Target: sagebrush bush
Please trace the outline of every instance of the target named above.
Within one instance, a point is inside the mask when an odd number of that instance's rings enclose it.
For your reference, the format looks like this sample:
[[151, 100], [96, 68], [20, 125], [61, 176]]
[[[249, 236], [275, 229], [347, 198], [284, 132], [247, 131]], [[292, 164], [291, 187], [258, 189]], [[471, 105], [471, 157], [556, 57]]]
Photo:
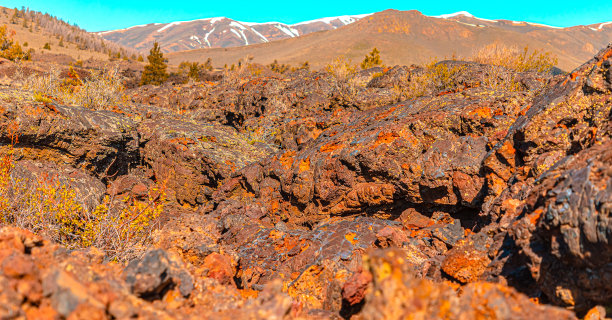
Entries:
[[246, 55], [243, 59], [239, 60], [237, 65], [233, 64], [228, 68], [227, 65], [224, 68], [223, 73], [222, 82], [229, 85], [236, 85], [240, 84], [245, 77], [250, 76], [259, 76], [263, 71], [263, 67], [253, 64], [252, 62], [254, 58], [250, 55]]
[[354, 75], [357, 71], [357, 66], [343, 56], [338, 56], [340, 57], [335, 58], [331, 63], [325, 66], [325, 71], [329, 73], [338, 79], [345, 79], [352, 75]]
[[528, 71], [543, 72], [549, 72], [558, 62], [557, 58], [552, 55], [552, 53], [541, 50], [530, 50], [527, 45], [522, 49], [515, 46], [508, 46], [498, 43], [493, 43], [475, 51], [472, 60], [479, 63], [502, 66], [515, 71], [522, 72]]
[[121, 199], [112, 199], [107, 196], [93, 209], [78, 201], [77, 192], [69, 185], [61, 182], [55, 177], [40, 177], [35, 180], [20, 180], [13, 174], [15, 165], [13, 156], [14, 148], [12, 143], [6, 148], [0, 158], [0, 225], [11, 225], [21, 227], [43, 235], [69, 248], [82, 248], [94, 246], [104, 251], [109, 260], [129, 260], [143, 253], [146, 249], [151, 232], [156, 228], [166, 200], [165, 186], [156, 186], [150, 189], [146, 199], [140, 200], [129, 197]]
[[82, 79], [71, 69], [66, 78], [62, 78], [59, 70], [55, 67], [51, 67], [48, 72], [41, 74], [33, 74], [27, 77], [22, 80], [24, 88], [32, 92], [33, 99], [37, 101], [41, 98], [57, 100], [59, 103], [82, 106], [92, 109], [102, 109], [120, 104], [124, 98], [124, 93], [123, 78], [120, 73], [118, 66], [114, 66], [103, 70], [93, 70], [88, 78]]
[[451, 66], [433, 61], [426, 65], [418, 72], [414, 72], [407, 74], [400, 84], [394, 86], [394, 90], [398, 96], [398, 100], [420, 97], [436, 91], [446, 91], [454, 88], [459, 84], [458, 77], [465, 70], [466, 66], [456, 65]]

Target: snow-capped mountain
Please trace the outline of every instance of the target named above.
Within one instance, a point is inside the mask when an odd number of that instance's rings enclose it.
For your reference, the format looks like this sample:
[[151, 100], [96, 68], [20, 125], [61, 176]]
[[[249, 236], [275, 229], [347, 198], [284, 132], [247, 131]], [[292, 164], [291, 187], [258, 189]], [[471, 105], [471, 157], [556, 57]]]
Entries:
[[369, 14], [322, 18], [290, 25], [278, 22], [253, 23], [236, 21], [225, 17], [208, 18], [189, 21], [180, 21], [168, 23], [153, 23], [145, 25], [139, 25], [124, 29], [98, 32], [103, 38], [138, 50], [145, 51], [152, 47], [153, 42], [157, 41], [165, 52], [173, 52], [193, 49], [223, 47], [234, 47], [262, 43], [301, 36], [309, 33], [335, 29], [353, 23]]

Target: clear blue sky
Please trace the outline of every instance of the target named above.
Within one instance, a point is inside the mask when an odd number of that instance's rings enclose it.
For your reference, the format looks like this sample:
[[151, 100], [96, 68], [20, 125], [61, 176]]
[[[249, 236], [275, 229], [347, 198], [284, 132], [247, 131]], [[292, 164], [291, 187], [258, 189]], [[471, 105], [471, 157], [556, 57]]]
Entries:
[[427, 15], [436, 15], [461, 11], [467, 11], [480, 18], [519, 20], [563, 27], [584, 24], [612, 21], [612, 1], [549, 0], [477, 1], [460, 1], [432, 0], [411, 1], [403, 0], [381, 1], [307, 0], [303, 1], [287, 0], [258, 1], [190, 0], [181, 1], [163, 0], [40, 0], [1, 0], [0, 5], [11, 8], [25, 6], [37, 11], [47, 12], [79, 26], [89, 31], [98, 31], [121, 28], [154, 22], [168, 22], [221, 16], [225, 16], [239, 21], [252, 22], [278, 21], [288, 23], [294, 23], [323, 17], [350, 14], [371, 13], [391, 8], [401, 10], [417, 9]]

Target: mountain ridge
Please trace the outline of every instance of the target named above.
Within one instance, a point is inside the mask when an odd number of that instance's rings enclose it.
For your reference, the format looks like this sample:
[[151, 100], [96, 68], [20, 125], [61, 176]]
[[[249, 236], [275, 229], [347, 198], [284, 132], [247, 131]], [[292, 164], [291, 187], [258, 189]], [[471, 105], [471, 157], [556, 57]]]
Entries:
[[333, 30], [356, 21], [372, 14], [360, 14], [358, 15], [346, 15], [331, 17], [327, 17], [291, 24], [273, 21], [267, 22], [244, 22], [225, 17], [217, 17], [165, 23], [152, 23], [134, 26], [122, 29], [97, 32], [95, 33], [106, 39], [138, 50], [145, 51], [149, 49], [154, 42], [159, 42], [164, 52], [172, 52], [195, 49], [219, 47], [233, 47], [268, 42], [296, 37], [318, 31]]
[[449, 57], [471, 57], [477, 49], [496, 43], [508, 46], [528, 47], [534, 49], [550, 52], [559, 58], [559, 67], [564, 70], [572, 70], [609, 43], [612, 39], [612, 24], [602, 23], [585, 26], [577, 26], [562, 28], [508, 20], [493, 20], [476, 18], [470, 15], [458, 14], [441, 18], [426, 16], [415, 10], [409, 11], [387, 10], [369, 16], [338, 29], [312, 33], [303, 36], [241, 47], [200, 49], [169, 53], [167, 56], [171, 64], [177, 64], [183, 61], [203, 62], [210, 57], [216, 66], [230, 65], [247, 56], [252, 56], [255, 63], [268, 64], [276, 60], [280, 63], [298, 65], [306, 61], [315, 68], [324, 66], [336, 57], [343, 56], [354, 61], [359, 61], [374, 47], [378, 48], [385, 63], [391, 65], [410, 65], [430, 62], [432, 58], [443, 59]]

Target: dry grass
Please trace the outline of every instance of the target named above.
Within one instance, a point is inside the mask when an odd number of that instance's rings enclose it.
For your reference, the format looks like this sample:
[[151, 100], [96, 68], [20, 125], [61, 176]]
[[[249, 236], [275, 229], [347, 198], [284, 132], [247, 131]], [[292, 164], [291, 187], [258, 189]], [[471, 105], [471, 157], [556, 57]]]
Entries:
[[557, 64], [558, 60], [552, 53], [539, 50], [535, 50], [531, 51], [527, 46], [522, 49], [515, 46], [508, 46], [498, 43], [493, 43], [475, 51], [472, 58], [473, 61], [485, 64], [502, 66], [515, 71], [522, 72], [530, 71], [541, 72], [549, 72]]
[[0, 157], [0, 225], [11, 225], [27, 229], [45, 236], [69, 248], [82, 248], [94, 246], [104, 251], [109, 260], [125, 261], [137, 257], [146, 251], [152, 231], [158, 227], [158, 221], [166, 200], [165, 186], [158, 186], [151, 189], [146, 199], [140, 200], [129, 197], [121, 199], [112, 199], [106, 196], [100, 204], [91, 210], [83, 203], [79, 202], [76, 191], [67, 184], [61, 182], [54, 177], [39, 178], [33, 181], [15, 178], [14, 170], [13, 145], [17, 141], [13, 138], [13, 142]]
[[437, 91], [444, 91], [451, 90], [459, 84], [458, 79], [460, 74], [465, 70], [466, 66], [449, 66], [446, 64], [439, 64], [435, 60], [423, 67], [419, 72], [411, 72], [402, 80], [400, 85], [394, 85], [394, 91], [398, 96], [398, 100], [410, 99], [427, 95]]
[[336, 58], [330, 63], [325, 66], [324, 70], [332, 75], [337, 79], [343, 80], [353, 75], [357, 72], [358, 68], [355, 64], [353, 64], [351, 60], [346, 59], [344, 56], [341, 56]]
[[37, 101], [47, 102], [54, 100], [60, 103], [81, 106], [96, 110], [115, 106], [124, 101], [124, 92], [123, 79], [120, 74], [119, 68], [116, 65], [100, 71], [96, 70], [92, 71], [90, 76], [85, 79], [81, 79], [76, 73], [71, 70], [68, 74], [68, 78], [62, 78], [60, 72], [57, 68], [52, 66], [47, 73], [39, 74], [32, 74], [29, 76], [20, 76], [24, 89], [29, 90], [32, 94], [32, 98]]
[[360, 83], [356, 77], [354, 77], [358, 70], [359, 70], [357, 65], [353, 64], [351, 60], [347, 59], [343, 56], [341, 56], [336, 58], [329, 64], [325, 66], [325, 71], [334, 77], [336, 80], [335, 84], [336, 88], [335, 92], [337, 95], [336, 99], [339, 105], [347, 106], [351, 106], [355, 104], [356, 97], [365, 85]]

